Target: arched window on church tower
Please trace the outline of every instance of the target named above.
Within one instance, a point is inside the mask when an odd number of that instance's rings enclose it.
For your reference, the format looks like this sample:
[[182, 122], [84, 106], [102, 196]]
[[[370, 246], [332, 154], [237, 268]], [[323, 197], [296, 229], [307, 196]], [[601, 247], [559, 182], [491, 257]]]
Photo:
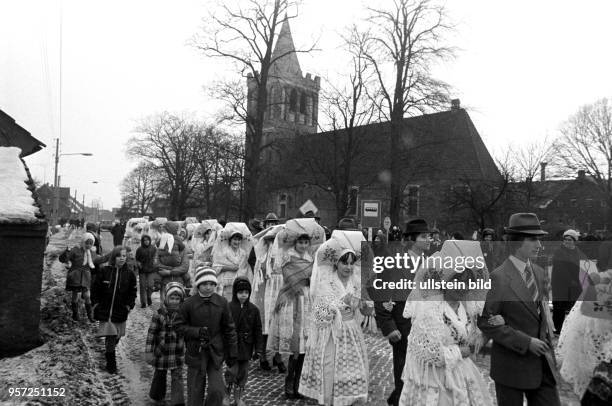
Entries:
[[289, 102], [289, 110], [292, 112], [296, 112], [297, 110], [297, 106], [298, 98], [296, 89], [292, 89], [290, 93]]
[[300, 96], [300, 113], [302, 114], [306, 114], [307, 110], [307, 94], [304, 92], [302, 92]]

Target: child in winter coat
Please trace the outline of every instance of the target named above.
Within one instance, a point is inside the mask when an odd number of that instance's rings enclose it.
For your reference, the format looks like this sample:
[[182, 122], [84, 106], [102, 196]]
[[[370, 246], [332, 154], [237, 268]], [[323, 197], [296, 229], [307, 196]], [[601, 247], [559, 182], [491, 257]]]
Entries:
[[184, 288], [179, 282], [171, 282], [166, 285], [165, 303], [152, 318], [146, 341], [145, 356], [147, 362], [155, 368], [153, 379], [149, 393], [150, 398], [158, 402], [163, 402], [166, 394], [166, 381], [167, 371], [171, 370], [171, 405], [179, 405], [184, 404], [182, 373], [183, 369], [185, 346], [183, 336], [178, 331], [176, 322], [179, 308], [184, 299]]
[[134, 307], [137, 294], [136, 279], [134, 274], [129, 268], [127, 262], [127, 252], [126, 247], [117, 246], [110, 252], [108, 265], [101, 268], [94, 281], [91, 292], [91, 299], [93, 306], [94, 319], [102, 322], [97, 336], [105, 336], [106, 370], [111, 373], [117, 373], [116, 356], [115, 349], [120, 337], [124, 336], [127, 318], [129, 313]]
[[154, 286], [154, 281], [157, 276], [156, 269], [154, 263], [156, 252], [156, 247], [152, 244], [150, 236], [145, 234], [141, 239], [141, 246], [136, 251], [135, 258], [139, 272], [140, 299], [142, 308], [152, 304], [151, 296]]
[[196, 272], [195, 281], [198, 293], [187, 298], [180, 308], [178, 317], [179, 331], [184, 335], [186, 351], [185, 356], [185, 362], [188, 367], [187, 381], [188, 393], [188, 404], [192, 406], [202, 406], [206, 385], [208, 381], [208, 393], [205, 404], [209, 406], [222, 406], [225, 386], [221, 369], [224, 360], [230, 369], [237, 360], [237, 337], [228, 302], [221, 296], [216, 293], [217, 285], [216, 271], [210, 267], [199, 266]]
[[263, 347], [262, 324], [259, 309], [249, 301], [251, 293], [251, 284], [246, 277], [241, 276], [236, 278], [233, 284], [233, 297], [230, 303], [230, 309], [236, 328], [238, 340], [238, 354], [237, 363], [226, 370], [225, 376], [227, 385], [226, 390], [226, 399], [228, 405], [229, 403], [229, 395], [233, 386], [234, 392], [234, 398], [236, 406], [245, 406], [244, 399], [244, 390], [247, 382], [248, 374], [249, 362], [252, 358], [257, 359], [263, 355]]

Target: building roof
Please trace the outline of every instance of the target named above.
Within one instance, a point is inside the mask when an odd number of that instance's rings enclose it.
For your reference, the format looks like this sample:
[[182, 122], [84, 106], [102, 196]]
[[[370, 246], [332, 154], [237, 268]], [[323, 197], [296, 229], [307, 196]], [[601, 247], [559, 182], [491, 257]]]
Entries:
[[16, 147], [0, 147], [0, 223], [37, 223], [43, 221], [44, 217], [41, 212], [33, 194], [34, 186], [33, 182], [22, 159], [20, 158], [21, 150]]
[[275, 76], [287, 78], [294, 77], [302, 77], [302, 73], [295, 49], [295, 46], [293, 41], [289, 23], [289, 20], [286, 19], [283, 23], [272, 54], [272, 60], [279, 59], [274, 62], [271, 69]]
[[1, 110], [0, 111], [0, 147], [17, 147], [21, 149], [21, 158], [32, 154], [47, 146], [46, 145], [32, 136], [29, 132], [17, 124], [13, 118]]
[[[416, 180], [426, 178], [431, 180], [446, 178], [449, 173], [454, 179], [492, 179], [502, 176], [467, 112], [460, 107], [452, 110], [412, 117], [404, 118], [402, 122], [403, 127], [401, 143], [406, 147], [402, 160], [406, 166], [405, 175]], [[388, 141], [392, 128], [390, 122], [383, 122], [356, 127], [355, 130], [367, 138], [367, 147], [371, 152], [371, 156], [379, 159], [388, 155], [389, 146]], [[333, 134], [337, 136], [343, 136], [347, 130], [343, 129], [338, 131], [331, 131], [318, 134], [323, 136]]]

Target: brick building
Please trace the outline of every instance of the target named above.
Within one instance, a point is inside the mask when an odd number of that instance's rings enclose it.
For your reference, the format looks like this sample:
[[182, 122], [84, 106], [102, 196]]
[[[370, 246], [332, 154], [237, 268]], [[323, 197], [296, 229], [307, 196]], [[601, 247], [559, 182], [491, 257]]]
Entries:
[[585, 233], [593, 233], [610, 230], [610, 210], [606, 196], [602, 193], [595, 180], [590, 176], [586, 175], [584, 170], [579, 170], [575, 179], [553, 180], [534, 182], [534, 188], [542, 198], [534, 204], [534, 209], [542, 221], [546, 222], [548, 227], [555, 233], [563, 228], [573, 228]]
[[[334, 155], [347, 136], [344, 130], [317, 133], [320, 79], [309, 74], [303, 75], [296, 54], [289, 26], [286, 21], [282, 26], [273, 55], [286, 55], [273, 64], [269, 88], [270, 99], [264, 127], [264, 144], [273, 144], [262, 155], [270, 175], [264, 177], [259, 216], [273, 210], [283, 219], [300, 216], [299, 207], [309, 199], [317, 206], [323, 224], [334, 225], [340, 216], [351, 215], [358, 217], [360, 201], [370, 199], [381, 200], [383, 217], [389, 214], [388, 163], [391, 123], [377, 123], [354, 128], [359, 135], [362, 148], [354, 164], [348, 212], [338, 213], [336, 198], [332, 192], [330, 177], [323, 173], [317, 174], [312, 165], [305, 165], [310, 154], [313, 162], [330, 162], [339, 157]], [[447, 111], [404, 119], [402, 123], [402, 143], [406, 146], [403, 156], [402, 180], [404, 192], [402, 220], [418, 216], [427, 218], [430, 222], [457, 230], [474, 230], [450, 208], [446, 198], [449, 190], [467, 179], [495, 180], [500, 177], [499, 171], [466, 111], [455, 100], [451, 109]], [[251, 76], [247, 81], [249, 97], [249, 112], [255, 112], [256, 86]]]

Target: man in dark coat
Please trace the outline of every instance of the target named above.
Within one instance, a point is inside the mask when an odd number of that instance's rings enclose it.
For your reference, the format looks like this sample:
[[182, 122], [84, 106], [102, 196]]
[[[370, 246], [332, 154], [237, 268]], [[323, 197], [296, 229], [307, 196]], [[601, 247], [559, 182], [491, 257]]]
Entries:
[[[483, 314], [478, 320], [478, 326], [482, 332], [493, 339], [490, 374], [495, 383], [498, 406], [523, 406], [523, 397], [527, 397], [528, 406], [560, 406], [560, 401], [557, 386], [558, 379], [554, 357], [549, 310], [546, 304], [548, 300], [548, 279], [545, 271], [531, 262], [541, 248], [539, 238], [547, 233], [541, 229], [537, 216], [532, 213], [518, 213], [511, 216], [506, 231], [511, 254], [500, 266], [491, 273], [491, 289], [488, 293]], [[495, 315], [502, 315], [506, 324], [492, 326], [487, 319]]]
[[262, 357], [263, 351], [263, 347], [262, 324], [259, 310], [254, 304], [250, 303], [251, 285], [247, 278], [242, 276], [236, 278], [233, 284], [233, 296], [230, 305], [231, 313], [236, 327], [238, 351], [237, 363], [233, 367], [226, 370], [225, 376], [227, 385], [226, 392], [226, 398], [227, 400], [234, 385], [234, 399], [237, 406], [244, 406], [244, 391], [248, 377], [249, 360]]
[[216, 270], [201, 265], [196, 269], [195, 282], [198, 293], [187, 298], [179, 310], [177, 321], [178, 329], [184, 335], [186, 349], [185, 362], [188, 367], [187, 381], [188, 391], [188, 404], [192, 406], [201, 406], [203, 401], [207, 378], [209, 383], [208, 392], [205, 404], [209, 406], [222, 406], [224, 394], [224, 383], [221, 369], [224, 359], [229, 368], [233, 367], [237, 359], [237, 337], [235, 327], [227, 300], [215, 292], [217, 285]]
[[[386, 401], [390, 405], [397, 406], [399, 401], [403, 386], [403, 382], [401, 378], [405, 362], [408, 336], [411, 328], [411, 320], [403, 317], [405, 302], [411, 290], [406, 289], [394, 291], [388, 301], [380, 301], [371, 296], [375, 301], [375, 316], [377, 324], [382, 333], [392, 346], [393, 352], [394, 384], [394, 390]], [[411, 257], [419, 257], [425, 254], [430, 248], [431, 237], [429, 227], [424, 219], [415, 219], [407, 222], [403, 242], [389, 250], [388, 256], [395, 256], [398, 252], [401, 256], [406, 251]], [[415, 279], [413, 270], [402, 268], [389, 268], [382, 271], [381, 278], [385, 281], [399, 281], [403, 279]], [[381, 252], [375, 254], [381, 257]]]
[[113, 236], [113, 242], [114, 246], [117, 246], [122, 245], [123, 240], [125, 231], [123, 226], [118, 222], [116, 222], [113, 226], [110, 232]]

